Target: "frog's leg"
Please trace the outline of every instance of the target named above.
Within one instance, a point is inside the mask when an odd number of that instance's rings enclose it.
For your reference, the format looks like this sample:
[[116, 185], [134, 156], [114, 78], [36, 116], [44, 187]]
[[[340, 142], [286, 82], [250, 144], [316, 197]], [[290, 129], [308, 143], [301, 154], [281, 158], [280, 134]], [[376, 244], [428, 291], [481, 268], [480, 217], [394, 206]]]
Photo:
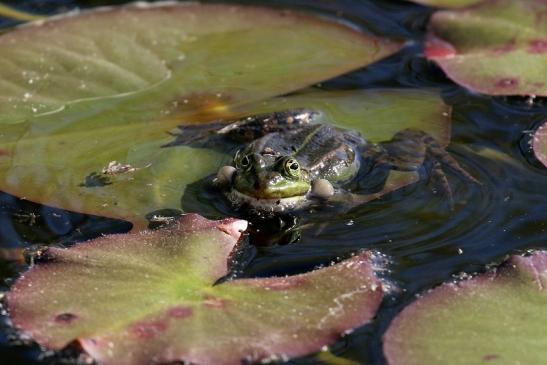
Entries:
[[171, 133], [176, 139], [164, 147], [179, 145], [191, 145], [197, 147], [206, 147], [213, 148], [221, 146], [226, 143], [248, 143], [271, 133], [291, 130], [310, 123], [317, 115], [317, 113], [307, 109], [295, 109], [286, 111], [250, 116], [235, 120], [227, 121], [220, 120], [205, 124], [185, 125], [179, 126], [177, 131]]
[[476, 184], [480, 184], [476, 179], [461, 167], [457, 160], [452, 157], [438, 142], [434, 137], [425, 132], [411, 129], [406, 129], [395, 134], [393, 138], [389, 141], [378, 144], [384, 150], [380, 154], [376, 164], [386, 166], [393, 170], [402, 171], [416, 171], [423, 166], [426, 168], [431, 178], [447, 196], [452, 207], [453, 204], [453, 198], [451, 189], [447, 178], [444, 169], [447, 168], [455, 173], [462, 178], [468, 181]]

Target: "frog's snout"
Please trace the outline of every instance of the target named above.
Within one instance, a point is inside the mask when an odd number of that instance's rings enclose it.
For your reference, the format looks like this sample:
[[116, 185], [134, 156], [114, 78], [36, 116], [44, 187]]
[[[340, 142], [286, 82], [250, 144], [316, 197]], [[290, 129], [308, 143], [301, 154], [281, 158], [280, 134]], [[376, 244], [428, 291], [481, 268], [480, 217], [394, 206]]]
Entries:
[[264, 190], [269, 188], [274, 187], [281, 183], [284, 179], [280, 173], [276, 172], [267, 172], [263, 173], [259, 173], [255, 181], [254, 186], [255, 190]]

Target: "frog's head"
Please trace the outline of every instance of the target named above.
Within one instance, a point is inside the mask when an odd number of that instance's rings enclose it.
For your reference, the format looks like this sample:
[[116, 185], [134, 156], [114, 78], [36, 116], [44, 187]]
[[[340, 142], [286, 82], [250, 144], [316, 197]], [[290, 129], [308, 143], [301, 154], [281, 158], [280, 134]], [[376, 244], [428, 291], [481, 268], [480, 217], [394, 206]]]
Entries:
[[251, 150], [238, 151], [235, 156], [233, 163], [236, 169], [233, 178], [232, 188], [240, 193], [256, 199], [282, 199], [300, 197], [305, 196], [310, 190], [311, 184], [308, 172], [300, 166], [299, 162], [295, 157], [275, 153], [267, 149], [258, 153]]
[[280, 212], [305, 206], [311, 198], [329, 198], [334, 192], [331, 183], [323, 179], [313, 179], [310, 173], [300, 165], [298, 159], [293, 156], [277, 152], [268, 147], [261, 149], [252, 144], [246, 148], [237, 152], [234, 157], [232, 166], [224, 166], [217, 172], [216, 182], [217, 186], [222, 187], [227, 194], [228, 199], [236, 206], [249, 205], [255, 210], [265, 212]]

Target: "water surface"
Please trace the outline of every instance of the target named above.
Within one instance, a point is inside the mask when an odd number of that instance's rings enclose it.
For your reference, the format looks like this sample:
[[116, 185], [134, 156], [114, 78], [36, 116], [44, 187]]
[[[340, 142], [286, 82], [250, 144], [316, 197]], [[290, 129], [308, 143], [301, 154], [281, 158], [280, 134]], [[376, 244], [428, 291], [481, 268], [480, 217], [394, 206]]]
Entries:
[[[530, 131], [547, 118], [547, 102], [538, 99], [491, 97], [474, 94], [454, 84], [435, 66], [424, 60], [420, 44], [431, 9], [401, 1], [322, 1], [300, 0], [243, 1], [233, 3], [258, 4], [298, 8], [340, 17], [358, 26], [381, 35], [410, 39], [407, 47], [396, 55], [366, 68], [324, 83], [320, 87], [327, 89], [342, 89], [388, 87], [417, 88], [440, 87], [444, 101], [453, 107], [453, 135], [449, 151], [482, 185], [470, 185], [456, 176], [448, 175], [454, 191], [455, 207], [451, 211], [444, 196], [434, 191], [427, 179], [346, 213], [333, 217], [324, 225], [324, 218], [305, 217], [298, 243], [252, 247], [247, 253], [247, 264], [240, 275], [250, 277], [299, 273], [347, 256], [361, 249], [373, 249], [382, 253], [388, 269], [383, 274], [398, 288], [385, 301], [376, 320], [337, 343], [333, 348], [335, 353], [363, 364], [383, 365], [385, 361], [381, 353], [381, 336], [392, 318], [418, 294], [454, 277], [483, 271], [487, 265], [501, 261], [507, 255], [547, 247], [547, 172], [530, 154], [528, 143]], [[110, 232], [122, 232], [130, 229], [130, 224], [60, 210], [34, 204], [6, 194], [0, 194], [0, 248], [23, 247], [39, 243], [66, 245]], [[75, 363], [78, 355], [43, 353], [35, 346], [22, 343], [7, 325], [4, 316], [0, 334], [0, 360], [10, 364]], [[27, 10], [46, 13], [53, 13], [75, 7], [120, 3], [124, 1], [58, 1], [5, 1]], [[4, 279], [1, 288], [5, 290], [24, 266], [4, 259], [0, 264], [0, 276]], [[316, 363], [314, 358], [290, 361], [295, 364]], [[0, 26], [7, 27], [14, 23], [0, 19]]]

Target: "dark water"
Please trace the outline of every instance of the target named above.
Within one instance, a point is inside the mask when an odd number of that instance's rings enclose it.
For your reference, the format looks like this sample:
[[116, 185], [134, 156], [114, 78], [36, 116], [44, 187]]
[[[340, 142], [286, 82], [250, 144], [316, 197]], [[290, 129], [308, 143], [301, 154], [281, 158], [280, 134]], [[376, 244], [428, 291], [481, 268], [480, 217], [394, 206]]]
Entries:
[[[392, 318], [419, 293], [460, 274], [480, 272], [487, 265], [501, 261], [506, 255], [538, 248], [547, 248], [547, 173], [530, 154], [528, 147], [529, 132], [547, 117], [547, 101], [537, 99], [489, 97], [473, 94], [455, 85], [435, 66], [424, 60], [420, 44], [431, 9], [400, 1], [304, 1], [240, 1], [236, 2], [300, 8], [342, 17], [359, 26], [379, 34], [411, 40], [406, 48], [396, 55], [366, 68], [324, 83], [322, 87], [328, 89], [391, 87], [417, 88], [440, 87], [446, 103], [453, 107], [453, 137], [449, 150], [472, 175], [482, 182], [482, 186], [471, 186], [454, 176], [448, 176], [454, 190], [455, 209], [451, 212], [443, 196], [436, 194], [428, 183], [424, 181], [353, 210], [330, 219], [326, 226], [312, 217], [307, 218], [298, 243], [256, 247], [249, 254], [248, 264], [243, 271], [242, 276], [265, 276], [298, 273], [349, 255], [362, 248], [373, 249], [383, 253], [388, 264], [385, 276], [399, 288], [385, 301], [375, 321], [338, 342], [332, 349], [336, 354], [363, 364], [385, 364], [381, 351], [381, 336]], [[125, 223], [73, 213], [36, 205], [2, 193], [0, 197], [0, 247], [22, 247], [38, 243], [67, 244], [84, 240], [108, 232], [123, 232], [131, 227]], [[22, 344], [4, 322], [0, 339], [0, 364], [45, 364], [74, 363], [77, 356], [73, 354], [56, 355], [42, 352], [35, 346]], [[53, 13], [79, 6], [92, 6], [123, 1], [59, 1], [5, 1], [21, 8], [46, 13]], [[0, 262], [0, 275], [5, 280], [1, 285], [5, 290], [23, 266], [12, 262]], [[311, 357], [290, 362], [295, 364], [318, 363]], [[0, 20], [0, 26], [10, 26], [12, 22]]]

